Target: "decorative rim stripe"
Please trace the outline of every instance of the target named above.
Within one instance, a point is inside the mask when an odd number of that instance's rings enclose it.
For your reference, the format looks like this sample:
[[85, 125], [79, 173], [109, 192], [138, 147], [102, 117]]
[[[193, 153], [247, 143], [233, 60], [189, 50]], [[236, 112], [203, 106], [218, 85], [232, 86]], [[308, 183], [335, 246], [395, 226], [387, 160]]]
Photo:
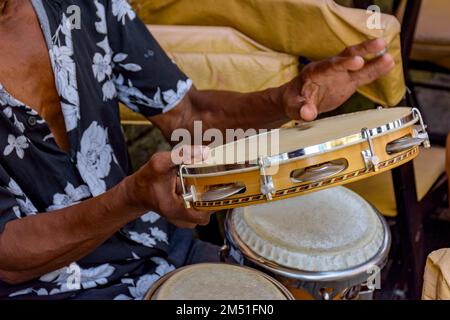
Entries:
[[[325, 180], [321, 181], [285, 189], [277, 191], [273, 197], [274, 200], [278, 198], [318, 188], [347, 180], [372, 172], [372, 170], [365, 168], [359, 170]], [[230, 206], [245, 203], [251, 203], [265, 200], [266, 196], [262, 194], [256, 194], [258, 195], [245, 196], [240, 198], [226, 199], [218, 201], [198, 201], [194, 203], [194, 207], [213, 207]], [[378, 168], [383, 169], [389, 167], [414, 155], [418, 152], [419, 148], [415, 147], [409, 151], [390, 159], [380, 163]]]

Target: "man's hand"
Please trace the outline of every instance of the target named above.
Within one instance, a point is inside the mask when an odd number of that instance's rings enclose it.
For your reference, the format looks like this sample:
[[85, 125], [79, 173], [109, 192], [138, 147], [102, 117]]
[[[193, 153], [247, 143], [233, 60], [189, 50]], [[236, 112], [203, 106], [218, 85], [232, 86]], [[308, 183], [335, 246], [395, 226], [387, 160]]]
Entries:
[[386, 74], [394, 68], [395, 64], [391, 55], [385, 54], [366, 62], [363, 57], [376, 55], [386, 50], [386, 44], [384, 40], [380, 39], [367, 41], [353, 47], [349, 47], [337, 56], [321, 61], [308, 64], [302, 71], [298, 77], [284, 86], [283, 98], [283, 104], [286, 115], [295, 120], [300, 119], [311, 121], [315, 119], [320, 113], [330, 111], [340, 106], [355, 93], [356, 89], [373, 81]]
[[154, 155], [138, 172], [124, 180], [124, 186], [127, 190], [128, 198], [131, 205], [150, 211], [151, 210], [156, 212], [173, 224], [181, 228], [193, 228], [198, 225], [207, 225], [210, 220], [211, 212], [199, 211], [192, 209], [186, 209], [181, 194], [181, 189], [177, 175], [178, 171], [178, 167], [174, 161], [175, 159], [186, 164], [196, 161], [205, 160], [208, 153], [208, 148], [201, 146], [195, 146], [193, 147], [184, 147], [180, 150], [175, 150], [171, 152], [161, 152]]

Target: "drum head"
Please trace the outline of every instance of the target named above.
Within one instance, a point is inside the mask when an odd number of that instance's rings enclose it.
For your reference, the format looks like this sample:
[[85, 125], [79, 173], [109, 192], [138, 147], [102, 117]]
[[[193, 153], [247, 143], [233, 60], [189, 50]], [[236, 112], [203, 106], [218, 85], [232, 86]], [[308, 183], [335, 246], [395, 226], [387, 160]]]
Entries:
[[248, 248], [261, 257], [282, 266], [297, 270], [316, 272], [338, 271], [348, 269], [365, 263], [377, 255], [384, 242], [385, 232], [379, 216], [366, 201], [353, 192], [343, 187], [336, 187], [295, 198], [248, 207], [234, 209], [230, 220], [231, 228]]
[[213, 263], [206, 263], [189, 266], [177, 270], [162, 281], [156, 289], [153, 295], [149, 298], [153, 300], [288, 300], [293, 298], [289, 292], [280, 284], [275, 280], [264, 274], [258, 271], [236, 265]]
[[322, 145], [326, 143], [326, 148], [336, 148], [342, 145], [349, 145], [360, 142], [362, 138], [354, 135], [360, 135], [362, 128], [374, 129], [378, 127], [380, 132], [394, 131], [406, 125], [413, 120], [411, 108], [403, 107], [386, 109], [362, 111], [323, 119], [288, 128], [279, 129], [256, 135], [211, 149], [211, 154], [207, 162], [186, 166], [190, 168], [199, 168], [214, 165], [230, 165], [248, 162], [256, 162], [259, 157], [275, 156], [310, 148], [310, 152], [319, 152], [323, 149]]

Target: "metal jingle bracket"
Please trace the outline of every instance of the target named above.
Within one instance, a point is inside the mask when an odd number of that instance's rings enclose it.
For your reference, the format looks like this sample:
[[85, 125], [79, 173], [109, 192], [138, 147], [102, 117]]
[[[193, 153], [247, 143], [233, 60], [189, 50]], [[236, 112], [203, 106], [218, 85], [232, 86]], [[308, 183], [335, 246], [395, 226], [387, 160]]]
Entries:
[[191, 204], [192, 202], [196, 202], [197, 200], [196, 190], [194, 186], [190, 186], [190, 191], [188, 192], [185, 184], [183, 175], [186, 170], [186, 166], [184, 165], [180, 165], [179, 170], [179, 177], [180, 183], [182, 190], [182, 197], [184, 201], [186, 209], [190, 209], [192, 205]]
[[266, 169], [267, 168], [271, 167], [272, 163], [268, 157], [259, 157], [258, 160], [258, 167], [259, 165], [261, 180], [260, 178], [261, 189], [260, 187], [261, 192], [266, 198], [269, 202], [273, 200], [273, 195], [275, 194], [276, 190], [274, 185], [272, 176], [268, 175], [267, 176]]
[[369, 129], [365, 128], [364, 127], [361, 131], [363, 138], [366, 139], [369, 147], [370, 148], [361, 152], [367, 169], [372, 170], [376, 172], [380, 169], [378, 167], [380, 160], [379, 162], [379, 157], [375, 154], [371, 135]]
[[427, 127], [424, 123], [423, 118], [419, 109], [418, 108], [414, 108], [412, 109], [413, 115], [414, 115], [418, 117], [419, 121], [419, 125], [415, 127], [415, 133], [417, 138], [425, 139], [424, 140], [422, 144], [424, 148], [431, 148], [431, 145], [427, 131]]

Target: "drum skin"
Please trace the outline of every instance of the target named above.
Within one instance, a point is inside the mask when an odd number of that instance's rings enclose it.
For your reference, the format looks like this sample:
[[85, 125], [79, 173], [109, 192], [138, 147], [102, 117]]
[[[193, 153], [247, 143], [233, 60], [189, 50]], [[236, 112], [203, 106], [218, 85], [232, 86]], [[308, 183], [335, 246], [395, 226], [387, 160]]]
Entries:
[[354, 299], [358, 297], [361, 288], [375, 270], [381, 271], [388, 257], [391, 239], [389, 228], [381, 215], [365, 200], [350, 190], [342, 187], [337, 187], [296, 198], [272, 203], [229, 210], [225, 225], [226, 237], [226, 253], [240, 264], [253, 267], [263, 271], [274, 277], [290, 290], [294, 297], [299, 300], [323, 299], [322, 292], [325, 290], [327, 299]]
[[234, 264], [220, 263], [201, 263], [180, 268], [166, 275], [156, 282], [149, 290], [144, 299], [149, 300], [258, 300], [292, 300], [294, 299], [287, 288], [273, 278], [259, 271]]
[[[409, 150], [400, 153], [389, 155], [386, 151], [386, 147], [389, 143], [406, 136], [413, 136], [413, 126], [409, 126], [373, 139], [374, 150], [380, 161], [377, 172], [367, 168], [361, 153], [369, 148], [367, 142], [351, 145], [334, 151], [292, 161], [278, 166], [277, 174], [272, 175], [276, 191], [273, 200], [280, 200], [335, 186], [341, 185], [367, 178], [392, 169], [414, 159], [419, 154], [419, 147], [414, 147]], [[256, 169], [250, 171], [235, 172], [231, 171], [229, 173], [185, 176], [185, 183], [189, 186], [195, 186], [198, 196], [209, 190], [210, 186], [223, 184], [244, 183], [246, 188], [244, 192], [222, 200], [214, 201], [197, 201], [192, 204], [198, 210], [216, 210], [227, 209], [267, 202], [266, 197], [260, 192], [260, 171]], [[294, 170], [306, 168], [338, 159], [346, 159], [349, 167], [337, 175], [322, 181], [307, 183], [294, 183], [291, 179], [291, 174]]]

